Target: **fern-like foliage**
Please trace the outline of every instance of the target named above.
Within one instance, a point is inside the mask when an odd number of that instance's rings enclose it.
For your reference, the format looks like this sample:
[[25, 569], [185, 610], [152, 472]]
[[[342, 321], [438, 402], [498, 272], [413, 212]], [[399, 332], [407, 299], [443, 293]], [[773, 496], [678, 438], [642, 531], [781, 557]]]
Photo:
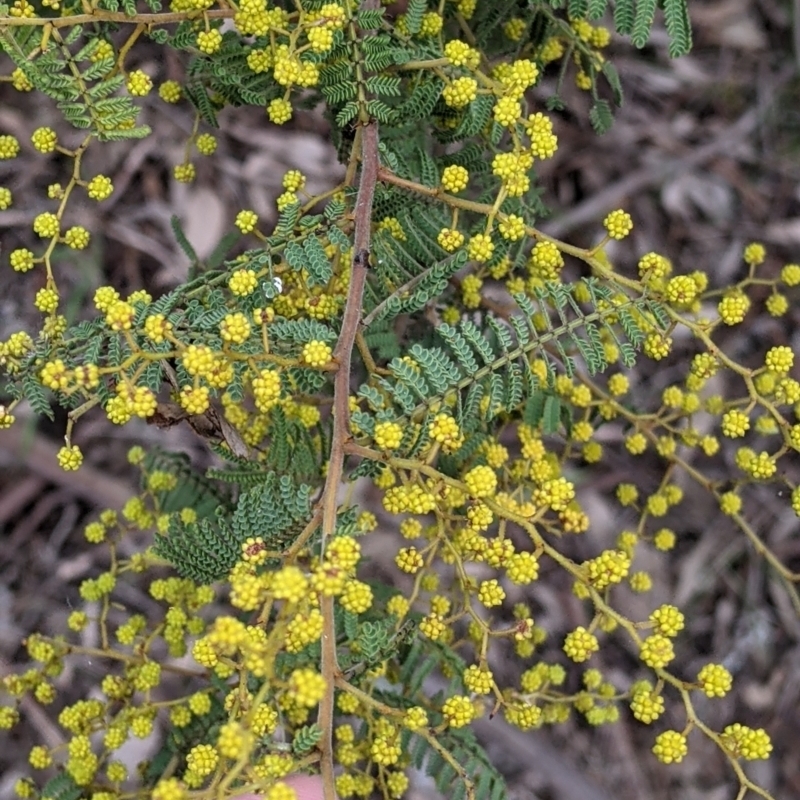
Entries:
[[[264, 73], [253, 72], [247, 65], [247, 51], [243, 50], [239, 39], [232, 31], [223, 35], [221, 48], [213, 57], [197, 56], [192, 59], [188, 67], [186, 80], [183, 86], [186, 96], [204, 120], [210, 125], [217, 127], [217, 112], [226, 104], [237, 106], [251, 105], [264, 106], [271, 100], [282, 95], [281, 89]], [[171, 44], [182, 49], [194, 48], [196, 35], [191, 23], [183, 23], [177, 30]]]
[[389, 237], [376, 237], [374, 249], [377, 264], [374, 273], [375, 282], [370, 283], [365, 324], [368, 329], [375, 323], [390, 320], [401, 314], [420, 310], [429, 302], [445, 293], [449, 281], [466, 262], [466, 254], [462, 252], [451, 256], [447, 255], [428, 234], [409, 219], [403, 219], [404, 223], [416, 244], [399, 243]]
[[654, 20], [656, 8], [658, 4], [658, 0], [639, 0], [636, 6], [635, 15], [631, 29], [631, 41], [637, 47], [641, 48], [646, 44]]
[[[417, 735], [407, 734], [408, 743], [403, 751], [409, 753], [413, 764], [432, 778], [440, 795], [457, 800], [505, 800], [508, 791], [505, 779], [491, 762], [485, 750], [470, 729], [448, 729], [436, 739], [443, 750], [433, 749], [427, 740]], [[448, 753], [449, 759], [443, 756], [442, 751]]]
[[398, 118], [397, 107], [402, 94], [400, 78], [394, 76], [373, 74], [395, 64], [402, 64], [411, 55], [387, 34], [374, 30], [380, 25], [383, 9], [358, 14], [355, 19], [355, 38], [339, 36], [321, 68], [319, 89], [326, 103], [326, 113], [335, 123], [334, 132], [337, 148], [341, 149], [343, 143], [340, 132], [359, 118], [371, 117], [384, 124], [394, 123]]
[[603, 99], [596, 99], [590, 109], [589, 114], [590, 121], [596, 133], [601, 135], [607, 132], [613, 124], [613, 112], [608, 102]]
[[625, 35], [630, 35], [633, 29], [636, 13], [635, 0], [623, 0], [614, 3], [614, 14], [613, 18], [615, 27], [618, 33]]
[[[691, 48], [691, 30], [688, 13], [688, 0], [616, 0], [613, 4], [613, 18], [616, 31], [621, 34], [630, 35], [634, 46], [641, 48], [646, 44], [650, 37], [656, 10], [660, 4], [663, 8], [667, 30], [670, 36], [669, 54], [672, 58], [687, 54]], [[608, 0], [569, 0], [568, 9], [571, 17], [585, 16], [591, 20], [600, 19], [604, 14], [608, 5]], [[551, 3], [554, 8], [561, 8], [564, 3]]]
[[295, 756], [301, 757], [310, 753], [320, 740], [323, 732], [319, 725], [313, 724], [304, 726], [296, 731], [292, 744], [292, 751]]
[[[561, 369], [572, 378], [578, 369], [576, 357], [580, 357], [588, 373], [594, 374], [607, 368], [604, 341], [612, 341], [619, 349], [622, 363], [629, 367], [635, 362], [636, 350], [644, 341], [646, 328], [666, 328], [667, 321], [664, 309], [648, 298], [619, 299], [610, 289], [592, 277], [574, 285], [547, 282], [536, 293], [537, 303], [524, 294], [514, 296], [521, 313], [510, 316], [506, 325], [488, 315], [482, 327], [467, 319], [456, 326], [441, 324], [437, 330], [438, 343], [428, 346], [416, 343], [407, 350], [408, 359], [394, 358], [389, 365], [391, 376], [377, 378], [372, 385], [362, 387], [360, 394], [374, 405], [389, 402], [399, 415], [418, 420], [425, 410], [447, 399], [457, 401], [461, 410], [460, 421], [465, 423], [476, 414], [486, 419], [519, 407], [524, 398], [537, 391], [544, 382], [531, 371], [531, 362], [538, 358], [544, 360], [547, 385]], [[575, 294], [586, 297], [592, 311], [584, 311]]]
[[211, 477], [204, 476], [192, 467], [189, 457], [182, 453], [174, 453], [155, 448], [149, 450], [143, 464], [143, 488], [147, 487], [147, 476], [156, 471], [167, 473], [175, 478], [175, 488], [154, 492], [159, 512], [170, 514], [188, 508], [193, 510], [198, 519], [204, 519], [213, 515], [218, 508], [230, 509], [232, 505], [232, 493], [228, 487]]
[[[319, 475], [320, 466], [319, 455], [308, 429], [296, 420], [288, 419], [282, 409], [276, 409], [273, 414], [271, 427], [269, 432], [270, 442], [264, 462], [265, 466], [279, 472], [291, 474], [296, 479], [309, 478]], [[298, 385], [304, 387], [309, 391], [318, 390], [319, 378], [309, 381], [310, 375], [319, 375], [319, 373], [310, 373], [296, 369], [292, 374]]]
[[53, 99], [67, 122], [75, 127], [92, 133], [101, 141], [142, 138], [150, 134], [150, 127], [135, 123], [139, 110], [130, 95], [117, 93], [124, 84], [124, 76], [115, 70], [113, 58], [93, 58], [101, 42], [101, 38], [91, 37], [73, 54], [71, 48], [81, 39], [83, 32], [81, 26], [73, 26], [64, 38], [56, 30], [42, 53], [36, 36], [22, 28], [0, 28], [0, 51], [4, 51], [22, 72], [34, 88]]
[[260, 536], [268, 550], [279, 552], [293, 541], [310, 519], [310, 501], [312, 490], [308, 485], [295, 483], [289, 476], [270, 472], [264, 474], [262, 480], [240, 495], [233, 511], [222, 507], [218, 508], [213, 516], [186, 524], [177, 516], [172, 517], [167, 535], [157, 534], [154, 549], [156, 554], [170, 561], [181, 576], [189, 578], [199, 584], [209, 584], [226, 576], [242, 555], [242, 545], [248, 537]]
[[41, 790], [48, 793], [45, 795], [53, 800], [76, 800], [83, 796], [84, 791], [66, 771], [59, 771], [58, 774], [47, 782]]
[[663, 0], [663, 5], [667, 30], [670, 36], [670, 42], [669, 53], [672, 58], [688, 53], [692, 45], [691, 24], [689, 18], [686, 0]]

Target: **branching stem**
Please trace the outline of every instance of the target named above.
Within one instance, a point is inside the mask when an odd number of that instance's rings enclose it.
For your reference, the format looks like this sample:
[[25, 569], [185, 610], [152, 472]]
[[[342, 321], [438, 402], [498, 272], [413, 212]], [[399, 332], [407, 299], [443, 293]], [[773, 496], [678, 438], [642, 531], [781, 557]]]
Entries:
[[[335, 531], [338, 490], [342, 481], [346, 442], [349, 436], [349, 407], [351, 360], [361, 317], [364, 290], [369, 261], [372, 209], [379, 167], [377, 122], [371, 121], [361, 128], [361, 174], [355, 209], [355, 223], [352, 267], [348, 295], [343, 315], [341, 331], [334, 353], [337, 370], [334, 381], [333, 420], [332, 444], [322, 499], [322, 548]], [[321, 601], [323, 622], [321, 671], [329, 689], [320, 704], [318, 723], [323, 733], [319, 746], [322, 754], [321, 769], [324, 785], [324, 800], [335, 800], [333, 748], [334, 685], [338, 670], [336, 658], [336, 641], [334, 619], [334, 601], [332, 597], [323, 597]]]

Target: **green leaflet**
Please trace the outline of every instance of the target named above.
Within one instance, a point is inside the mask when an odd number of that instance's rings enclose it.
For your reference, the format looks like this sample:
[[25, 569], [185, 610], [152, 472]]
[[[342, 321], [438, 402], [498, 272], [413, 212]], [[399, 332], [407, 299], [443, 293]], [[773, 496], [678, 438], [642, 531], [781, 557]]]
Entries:
[[609, 103], [603, 99], [597, 99], [592, 106], [589, 113], [590, 120], [595, 131], [599, 135], [606, 133], [613, 124], [613, 114]]
[[48, 781], [42, 789], [42, 792], [47, 792], [46, 796], [54, 800], [78, 800], [83, 794], [83, 789], [75, 783], [74, 779], [67, 772], [58, 772], [60, 773]]

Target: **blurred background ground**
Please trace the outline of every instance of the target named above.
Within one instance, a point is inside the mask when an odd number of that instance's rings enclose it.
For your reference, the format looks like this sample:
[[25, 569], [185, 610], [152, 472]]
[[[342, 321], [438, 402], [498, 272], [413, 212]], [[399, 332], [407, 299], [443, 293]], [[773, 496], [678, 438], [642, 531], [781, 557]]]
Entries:
[[[620, 71], [627, 101], [610, 133], [598, 140], [588, 125], [586, 97], [567, 88], [565, 112], [554, 115], [560, 146], [555, 158], [540, 167], [551, 218], [540, 225], [545, 231], [585, 246], [599, 239], [604, 213], [623, 205], [637, 223], [631, 239], [609, 255], [621, 265], [652, 249], [669, 256], [680, 271], [705, 270], [716, 287], [743, 277], [741, 251], [748, 240], [763, 240], [770, 254], [762, 271], [771, 277], [787, 262], [800, 261], [800, 105], [797, 92], [796, 9], [779, 0], [692, 2], [695, 48], [690, 56], [670, 62], [665, 32], [657, 31], [651, 45], [640, 53], [616, 39], [610, 53]], [[198, 163], [198, 179], [187, 187], [169, 177], [193, 123], [190, 110], [147, 99], [145, 117], [156, 134], [144, 141], [91, 148], [85, 174], [104, 173], [114, 179], [115, 195], [100, 206], [72, 203], [72, 224], [84, 224], [94, 234], [90, 249], [60, 259], [61, 286], [69, 285], [68, 313], [80, 317], [98, 285], [109, 284], [126, 293], [143, 287], [157, 296], [184, 279], [188, 266], [169, 229], [170, 215], [177, 214], [202, 259], [229, 229], [237, 209], [251, 208], [270, 221], [285, 170], [301, 167], [313, 192], [331, 185], [342, 173], [319, 115], [304, 111], [286, 128], [271, 127], [257, 110], [225, 111], [216, 157]], [[697, 703], [705, 720], [718, 729], [735, 720], [769, 730], [775, 749], [771, 761], [746, 765], [747, 772], [778, 799], [800, 797], [800, 624], [780, 583], [707, 498], [683, 480], [687, 498], [665, 522], [680, 534], [675, 552], [635, 566], [653, 570], [654, 590], [645, 598], [630, 596], [624, 610], [642, 620], [658, 602], [674, 601], [687, 613], [688, 627], [678, 640], [678, 663], [688, 678], [706, 661], [722, 661], [735, 672], [736, 691], [727, 699]], [[181, 427], [164, 432], [139, 424], [116, 429], [95, 413], [81, 421], [75, 439], [87, 457], [77, 474], [60, 472], [54, 461], [65, 420], [37, 425], [22, 412], [20, 424], [0, 436], [0, 671], [26, 666], [21, 640], [32, 631], [61, 632], [70, 609], [80, 603], [76, 587], [103, 568], [103, 554], [85, 544], [80, 530], [102, 507], [120, 507], [134, 490], [136, 479], [124, 457], [130, 444], [144, 442], [183, 450], [202, 463], [202, 443]], [[480, 722], [477, 730], [509, 782], [512, 797], [551, 800], [725, 800], [737, 794], [731, 770], [717, 750], [698, 735], [691, 736], [689, 757], [679, 766], [663, 767], [649, 754], [654, 732], [623, 714], [620, 724], [595, 730], [577, 722], [525, 735], [497, 720]], [[15, 207], [0, 214], [3, 272], [0, 281], [0, 338], [18, 329], [37, 330], [32, 296], [43, 285], [41, 271], [13, 275], [5, 262], [9, 251], [29, 244], [30, 220], [46, 206], [45, 186], [64, 177], [64, 161], [38, 155], [29, 144], [33, 128], [52, 124], [67, 145], [79, 142], [80, 134], [65, 127], [50, 101], [0, 85], [0, 133], [13, 133], [24, 145], [20, 159], [0, 162], [0, 183], [14, 191]], [[616, 484], [627, 480], [652, 491], [663, 474], [656, 459], [629, 460], [619, 446], [624, 432], [612, 425], [605, 429], [608, 459], [580, 479], [580, 498], [593, 522], [590, 533], [567, 545], [579, 559], [610, 545], [623, 527], [635, 524], [611, 501]], [[786, 565], [799, 569], [798, 519], [775, 490], [765, 487], [748, 492], [749, 520]], [[767, 346], [789, 344], [800, 353], [800, 310], [794, 308], [780, 320], [753, 314], [746, 325], [727, 334], [725, 351], [752, 365]], [[8, 798], [32, 744], [62, 742], [62, 734], [41, 708], [26, 702], [26, 719], [0, 747], [0, 798]], [[539, 581], [532, 593], [539, 624], [560, 632], [585, 620], [565, 580]], [[634, 396], [647, 402], [681, 376], [681, 347], [667, 362], [640, 364], [633, 375]], [[628, 685], [632, 660], [620, 638], [618, 650], [603, 650], [597, 664], [619, 686]], [[83, 662], [59, 682], [77, 697], [102, 676], [102, 664]], [[138, 65], [159, 79], [180, 76], [180, 66], [170, 60], [160, 64], [145, 46]], [[140, 584], [123, 586], [127, 604], [145, 614], [151, 601]], [[390, 569], [391, 547], [370, 549], [375, 570]], [[664, 718], [670, 727], [683, 727], [682, 711], [675, 704]], [[731, 456], [723, 454], [714, 477], [722, 476]], [[413, 796], [432, 796], [422, 780]], [[545, 98], [553, 83], [549, 77], [538, 90]]]

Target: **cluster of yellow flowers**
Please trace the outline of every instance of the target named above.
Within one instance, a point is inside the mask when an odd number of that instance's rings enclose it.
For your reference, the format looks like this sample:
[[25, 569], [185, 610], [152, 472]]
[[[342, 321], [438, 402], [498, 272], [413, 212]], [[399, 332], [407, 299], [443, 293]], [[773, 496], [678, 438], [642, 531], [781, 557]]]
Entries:
[[[701, 412], [715, 416], [723, 437], [740, 438], [749, 432], [751, 412], [759, 408], [757, 435], [777, 437], [778, 445], [758, 452], [743, 446], [735, 455], [742, 476], [734, 490], [703, 481], [716, 497], [720, 506], [762, 549], [765, 545], [739, 514], [748, 482], [773, 479], [779, 459], [800, 449], [800, 424], [786, 419], [784, 406], [800, 421], [800, 387], [792, 376], [794, 353], [787, 345], [772, 346], [758, 369], [741, 368], [715, 346], [711, 337], [717, 327], [732, 324], [721, 301], [716, 319], [703, 319], [708, 280], [702, 273], [670, 277], [672, 267], [664, 257], [650, 253], [639, 261], [639, 274], [707, 349], [692, 358], [683, 383], [664, 388], [659, 409], [645, 418], [625, 405], [632, 381], [623, 373], [607, 374], [605, 387], [580, 377], [557, 376], [554, 391], [580, 413], [559, 453], [538, 431], [518, 422], [504, 429], [505, 445], [489, 438], [465, 463], [458, 478], [409, 465], [391, 455], [412, 448], [422, 432], [416, 425], [385, 420], [374, 427], [374, 442], [389, 465], [375, 480], [389, 514], [412, 514], [400, 521], [400, 534], [414, 543], [401, 548], [394, 559], [399, 570], [415, 577], [413, 598], [430, 606], [418, 629], [423, 636], [441, 642], [455, 642], [457, 621], [466, 619], [475, 654], [485, 652], [488, 639], [510, 635], [520, 656], [531, 656], [548, 634], [534, 625], [529, 608], [514, 608], [516, 618], [530, 620], [523, 635], [495, 626], [481, 609], [499, 608], [506, 600], [505, 582], [528, 583], [538, 578], [540, 561], [549, 557], [564, 567], [563, 557], [542, 534], [585, 531], [589, 522], [563, 469], [575, 457], [592, 463], [602, 457], [604, 445], [592, 439], [601, 422], [619, 418], [633, 427], [623, 444], [634, 457], [651, 450], [666, 462], [694, 474], [678, 447], [698, 448], [707, 459], [716, 455], [722, 446], [717, 434], [696, 431], [694, 417]], [[649, 574], [631, 569], [638, 548], [647, 542], [661, 552], [675, 547], [676, 533], [663, 527], [648, 535], [647, 524], [684, 500], [683, 489], [667, 481], [643, 500], [634, 484], [619, 484], [618, 502], [642, 515], [636, 530], [621, 531], [614, 547], [571, 569], [576, 596], [592, 601], [596, 612], [589, 627], [579, 626], [565, 634], [562, 651], [577, 664], [589, 661], [602, 645], [598, 634], [624, 627], [637, 644], [641, 663], [660, 677], [656, 686], [640, 680], [626, 692], [634, 718], [650, 725], [665, 711], [663, 672], [675, 658], [673, 640], [685, 626], [684, 615], [673, 605], [658, 606], [644, 625], [654, 630], [642, 639], [632, 624], [607, 604], [609, 588], [626, 582], [634, 592], [648, 592], [653, 584]], [[526, 728], [563, 720], [571, 704], [594, 725], [613, 722], [619, 715], [620, 691], [608, 685], [573, 702], [559, 702], [540, 672], [555, 667], [542, 661], [524, 675], [520, 690], [497, 687], [483, 661], [468, 666], [473, 702], [492, 688], [503, 693], [502, 711], [511, 723]], [[766, 758], [772, 748], [767, 733], [737, 723], [712, 737], [731, 758]], [[451, 413], [439, 412], [428, 425], [428, 464], [440, 446], [458, 454], [466, 439]], [[720, 698], [732, 690], [732, 675], [721, 663], [702, 667], [695, 683], [669, 681]], [[687, 754], [691, 720], [684, 731], [666, 731], [656, 736], [653, 753], [664, 763], [678, 763]], [[708, 380], [722, 371], [751, 382], [754, 392], [741, 399], [726, 399], [705, 390]], [[556, 267], [546, 278], [557, 280], [565, 259], [556, 243], [544, 241], [534, 246], [530, 261], [539, 272]], [[617, 210], [604, 221], [610, 239], [626, 236], [633, 226], [629, 215]], [[760, 245], [750, 244], [743, 255], [751, 271], [738, 290], [743, 297], [765, 255]], [[502, 533], [505, 524], [514, 522], [529, 534], [534, 552], [521, 551]], [[773, 293], [800, 284], [800, 269], [790, 263], [772, 281]], [[461, 168], [449, 168], [443, 179], [443, 189], [457, 192], [467, 179]], [[469, 563], [477, 561], [498, 570], [500, 577], [475, 581]], [[800, 517], [800, 488], [791, 487], [791, 505]], [[613, 363], [619, 356], [617, 346], [607, 341], [606, 354]], [[584, 673], [588, 689], [601, 687], [602, 680], [592, 687], [595, 670]], [[393, 614], [408, 613], [407, 603], [392, 602]], [[445, 585], [442, 564], [457, 566]], [[517, 435], [514, 459], [507, 446], [511, 432]], [[661, 336], [662, 346], [671, 347], [671, 337]]]
[[[119, 800], [129, 775], [116, 754], [129, 737], [149, 737], [160, 711], [178, 731], [203, 721], [214, 735], [190, 747], [177, 773], [156, 783], [153, 800], [187, 800], [190, 791], [229, 782], [273, 782], [269, 800], [291, 800], [293, 792], [279, 780], [309, 762], [314, 714], [334, 690], [339, 713], [360, 719], [366, 736], [345, 721], [333, 730], [340, 796], [402, 796], [408, 785], [403, 738], [409, 731], [435, 745], [438, 737], [492, 710], [523, 730], [558, 724], [577, 713], [592, 726], [613, 723], [626, 708], [644, 725], [660, 721], [669, 691], [678, 691], [689, 714], [684, 730], [663, 730], [654, 737], [653, 754], [664, 763], [680, 763], [696, 730], [712, 738], [731, 760], [767, 758], [772, 745], [766, 732], [734, 722], [717, 733], [697, 723], [690, 692], [718, 699], [732, 690], [733, 676], [722, 663], [706, 663], [689, 682], [669, 672], [686, 620], [677, 606], [660, 604], [644, 619], [630, 620], [613, 605], [620, 592], [649, 593], [653, 576], [635, 568], [637, 555], [649, 546], [664, 553], [677, 545], [678, 533], [655, 522], [685, 501], [674, 474], [681, 471], [700, 484], [761, 551], [773, 554], [740, 513], [750, 484], [778, 480], [790, 490], [792, 508], [800, 516], [800, 489], [779, 473], [779, 461], [800, 450], [800, 381], [793, 378], [794, 352], [787, 344], [772, 345], [758, 366], [747, 369], [720, 351], [714, 334], [743, 321], [752, 308], [751, 286], [771, 287], [763, 308], [775, 318], [788, 312], [788, 289], [800, 285], [800, 265], [786, 264], [775, 278], [757, 274], [768, 256], [759, 242], [745, 247], [746, 278], [733, 287], [711, 290], [706, 273], [675, 274], [668, 258], [652, 251], [640, 257], [632, 277], [614, 269], [602, 248], [629, 235], [635, 222], [625, 209], [614, 209], [603, 219], [604, 237], [585, 251], [543, 235], [519, 215], [537, 160], [553, 158], [559, 145], [552, 117], [529, 106], [526, 96], [550, 62], [575, 55], [578, 87], [589, 90], [611, 34], [582, 19], [569, 20], [573, 36], [555, 35], [509, 59], [490, 60], [466, 34], [477, 0], [457, 0], [461, 38], [449, 38], [440, 10], [393, 20], [399, 39], [424, 41], [438, 56], [414, 65], [435, 75], [442, 91], [436, 126], [454, 127], [479, 103], [489, 103], [481, 127], [497, 133], [486, 162], [478, 167], [454, 148], [429, 186], [383, 170], [381, 180], [440, 204], [447, 214], [433, 235], [447, 254], [463, 250], [472, 264], [441, 311], [441, 320], [455, 326], [469, 310], [493, 311], [488, 287], [501, 280], [509, 293], [541, 300], [531, 325], [544, 332], [557, 311], [536, 293], [549, 284], [564, 287], [570, 259], [579, 259], [613, 291], [595, 310], [612, 322], [632, 320], [642, 332], [641, 350], [653, 361], [669, 358], [682, 325], [701, 348], [680, 380], [664, 388], [651, 411], [635, 410], [636, 376], [619, 370], [623, 345], [606, 329], [596, 343], [611, 367], [603, 378], [551, 372], [545, 359], [531, 355], [526, 364], [568, 425], [548, 431], [526, 411], [482, 396], [478, 411], [492, 423], [470, 428], [455, 392], [443, 392], [420, 413], [398, 416], [385, 366], [376, 363], [363, 336], [358, 342], [370, 392], [348, 398], [351, 443], [361, 458], [381, 465], [374, 478], [383, 509], [404, 540], [393, 556], [402, 592], [385, 593], [359, 577], [363, 549], [355, 534], [375, 531], [379, 519], [369, 511], [317, 549], [305, 542], [274, 553], [263, 530], [248, 534], [226, 579], [232, 613], [202, 614], [215, 592], [188, 579], [152, 580], [149, 593], [164, 609], [159, 619], [133, 614], [112, 630], [108, 614], [121, 574], [143, 572], [158, 562], [151, 551], [120, 560], [117, 537], [133, 529], [169, 533], [171, 525], [198, 523], [194, 507], [165, 512], [158, 497], [177, 488], [177, 477], [159, 469], [147, 472], [142, 495], [86, 526], [86, 540], [113, 548], [109, 570], [81, 583], [80, 597], [101, 610], [93, 621], [84, 609], [69, 614], [68, 629], [79, 634], [95, 620], [124, 667], [101, 680], [100, 697], [68, 705], [58, 717], [69, 738], [62, 759], [67, 774], [95, 800]], [[274, 420], [299, 422], [294, 439], [307, 441], [324, 477], [328, 455], [326, 377], [339, 367], [334, 331], [350, 289], [353, 251], [340, 243], [352, 230], [346, 211], [340, 227], [296, 227], [299, 241], [317, 243], [331, 271], [324, 281], [273, 244], [254, 209], [239, 209], [234, 225], [263, 245], [267, 260], [244, 256], [209, 279], [201, 299], [165, 307], [142, 290], [123, 297], [109, 285], [94, 293], [103, 354], [113, 346], [120, 358], [77, 357], [61, 339], [67, 325], [51, 259], [56, 244], [80, 251], [90, 244], [89, 230], [66, 224], [67, 202], [76, 188], [100, 203], [115, 192], [107, 175], [84, 176], [79, 168], [90, 138], [71, 151], [48, 126], [30, 135], [35, 151], [73, 160], [70, 182], [48, 186], [48, 199], [59, 203], [33, 217], [32, 232], [44, 242], [41, 256], [22, 246], [8, 255], [13, 271], [45, 273], [33, 304], [46, 317], [39, 340], [19, 331], [0, 344], [0, 364], [12, 377], [27, 370], [59, 400], [75, 407], [57, 462], [67, 471], [80, 468], [84, 455], [71, 440], [72, 425], [81, 412], [99, 403], [115, 425], [158, 416], [161, 364], [168, 363], [173, 402], [189, 417], [219, 412], [257, 459], [267, 460]], [[208, 15], [213, 0], [171, 0], [171, 12], [186, 15], [198, 53], [213, 58], [249, 38], [240, 62], [279, 87], [264, 111], [279, 126], [292, 118], [295, 103], [324, 80], [325, 56], [344, 40], [353, 9], [333, 2], [287, 11], [260, 0], [244, 0]], [[636, 484], [619, 483], [614, 497], [637, 521], [591, 558], [573, 561], [560, 537], [589, 530], [574, 466], [598, 464], [610, 446], [599, 429], [612, 420], [622, 426], [621, 445], [633, 460], [650, 454], [667, 464], [662, 483], [646, 495]], [[418, 694], [393, 707], [384, 700], [381, 683], [401, 682], [398, 641], [379, 641], [375, 619], [387, 619], [397, 640], [409, 629], [425, 643], [459, 650], [443, 669], [459, 676], [464, 689], [435, 702]], [[0, 729], [16, 725], [20, 698], [29, 693], [44, 705], [55, 701], [55, 683], [71, 645], [31, 635], [27, 653], [39, 666], [2, 680], [13, 704], [0, 708]], [[569, 630], [545, 630], [519, 592], [556, 569], [566, 573], [587, 617]], [[626, 633], [644, 678], [619, 687], [590, 663], [616, 630]], [[101, 39], [88, 60], [119, 72], [129, 96], [145, 97], [156, 84], [144, 70], [124, 68], [126, 50]], [[154, 699], [173, 665], [157, 659], [164, 650], [177, 659], [191, 654], [206, 687], [170, 701]], [[732, 456], [739, 473], [732, 485], [708, 480], [687, 453], [707, 463], [731, 440], [751, 436]], [[287, 172], [275, 208], [303, 214], [318, 203], [300, 171]], [[326, 625], [339, 626], [348, 662], [330, 681], [319, 667]], [[508, 686], [490, 667], [495, 645], [531, 662]], [[388, 212], [373, 228], [403, 244], [413, 234]], [[631, 293], [660, 302], [666, 320], [625, 307]], [[724, 373], [745, 386], [739, 397], [719, 396], [711, 379]], [[202, 156], [216, 152], [217, 138], [194, 129], [189, 142]], [[57, 753], [37, 744], [28, 757], [33, 769], [48, 769]], [[501, 29], [508, 41], [522, 43], [528, 23], [513, 17]], [[185, 89], [170, 79], [157, 88], [163, 102], [178, 103]], [[0, 134], [0, 160], [19, 156], [19, 140]], [[188, 148], [175, 180], [189, 182], [197, 174]], [[27, 19], [37, 13], [27, 0], [15, 0], [10, 16]], [[566, 691], [567, 669], [559, 660], [581, 671], [580, 691]], [[570, 299], [586, 305], [592, 298], [584, 284], [568, 288]], [[16, 401], [0, 408], [0, 429], [13, 424]], [[272, 740], [278, 728], [294, 738], [291, 753]], [[34, 88], [19, 69], [10, 78], [20, 92]], [[770, 562], [789, 587], [795, 578], [772, 556]], [[340, 186], [329, 194], [346, 209], [351, 196]], [[490, 186], [485, 205], [463, 195]], [[0, 211], [12, 206], [12, 192], [0, 186]], [[522, 259], [497, 255], [518, 241]], [[31, 782], [16, 785], [21, 799], [35, 796]], [[398, 362], [420, 373], [420, 364], [407, 353]], [[129, 460], [142, 465], [145, 453], [135, 448]]]

